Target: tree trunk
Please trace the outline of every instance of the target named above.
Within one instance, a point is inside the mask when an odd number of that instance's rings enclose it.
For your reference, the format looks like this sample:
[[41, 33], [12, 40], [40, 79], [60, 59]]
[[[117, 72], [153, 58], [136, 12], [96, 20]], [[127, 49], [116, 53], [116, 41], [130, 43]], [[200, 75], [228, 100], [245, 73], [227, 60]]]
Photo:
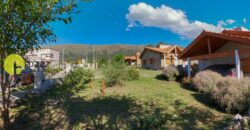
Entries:
[[4, 55], [6, 54], [1, 53], [0, 66], [0, 70], [3, 70], [1, 71], [0, 72], [1, 76], [0, 77], [0, 83], [2, 91], [2, 102], [3, 110], [1, 111], [3, 123], [3, 127], [5, 130], [9, 130], [11, 129], [11, 125], [9, 113], [10, 96], [10, 88], [7, 87], [11, 87], [9, 85], [8, 78], [7, 80], [8, 77], [5, 72], [4, 69], [4, 60], [6, 56]]
[[10, 130], [11, 128], [11, 124], [9, 115], [9, 111], [7, 107], [6, 109], [2, 111], [2, 117], [4, 125], [3, 128], [6, 130]]

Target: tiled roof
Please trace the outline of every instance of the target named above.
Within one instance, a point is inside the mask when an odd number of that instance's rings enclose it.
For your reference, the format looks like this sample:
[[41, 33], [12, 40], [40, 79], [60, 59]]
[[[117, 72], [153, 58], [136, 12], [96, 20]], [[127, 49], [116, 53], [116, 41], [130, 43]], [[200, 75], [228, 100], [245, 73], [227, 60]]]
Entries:
[[248, 31], [237, 31], [229, 30], [225, 30], [221, 33], [224, 34], [233, 35], [231, 36], [235, 35], [233, 36], [238, 36], [244, 38], [245, 37], [249, 37], [250, 39], [250, 32]]
[[167, 48], [163, 48], [153, 47], [145, 47], [140, 57], [141, 58], [146, 50], [148, 50], [156, 52], [162, 54], [168, 54], [175, 48], [177, 48], [181, 51], [183, 51], [183, 48], [175, 45], [173, 46], [171, 46]]
[[246, 45], [250, 46], [250, 32], [248, 31], [240, 31], [226, 30], [222, 31], [224, 32], [219, 33], [203, 31], [185, 50], [179, 55], [180, 58], [184, 58], [191, 57], [196, 55], [200, 55], [207, 52], [207, 48], [205, 47], [203, 47], [207, 45], [207, 39], [208, 37], [213, 40], [210, 40], [211, 46], [212, 44], [216, 47], [212, 48], [214, 51], [222, 46], [228, 42], [232, 42]]
[[[157, 52], [164, 54], [170, 53], [170, 51], [172, 51], [175, 47], [179, 47], [177, 46], [171, 46], [167, 48], [163, 48], [149, 47], [145, 47], [145, 49]], [[180, 46], [179, 48], [182, 50], [182, 49]]]
[[125, 60], [136, 60], [137, 59], [136, 56], [125, 56]]

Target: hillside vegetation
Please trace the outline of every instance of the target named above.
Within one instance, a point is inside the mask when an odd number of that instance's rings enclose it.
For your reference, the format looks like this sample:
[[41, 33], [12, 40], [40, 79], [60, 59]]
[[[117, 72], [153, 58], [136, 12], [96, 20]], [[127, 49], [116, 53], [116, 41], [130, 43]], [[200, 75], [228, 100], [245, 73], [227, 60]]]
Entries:
[[109, 58], [109, 55], [111, 58], [115, 55], [119, 53], [126, 55], [133, 55], [137, 52], [142, 52], [144, 47], [144, 46], [126, 45], [117, 44], [115, 45], [95, 45], [77, 44], [66, 44], [62, 45], [52, 45], [42, 47], [44, 48], [51, 48], [59, 51], [62, 52], [64, 48], [64, 52], [65, 60], [78, 60], [86, 57], [86, 53], [87, 51], [89, 61], [90, 60], [92, 60], [93, 56], [93, 47], [96, 54], [97, 59], [104, 58]]

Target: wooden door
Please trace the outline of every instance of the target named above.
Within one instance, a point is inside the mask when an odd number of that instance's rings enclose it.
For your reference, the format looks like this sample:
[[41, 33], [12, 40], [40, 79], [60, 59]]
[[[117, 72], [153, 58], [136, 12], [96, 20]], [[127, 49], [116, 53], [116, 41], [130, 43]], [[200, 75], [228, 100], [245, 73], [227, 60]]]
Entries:
[[241, 66], [243, 73], [247, 73], [250, 74], [250, 58], [245, 58], [241, 60], [241, 65], [242, 67]]

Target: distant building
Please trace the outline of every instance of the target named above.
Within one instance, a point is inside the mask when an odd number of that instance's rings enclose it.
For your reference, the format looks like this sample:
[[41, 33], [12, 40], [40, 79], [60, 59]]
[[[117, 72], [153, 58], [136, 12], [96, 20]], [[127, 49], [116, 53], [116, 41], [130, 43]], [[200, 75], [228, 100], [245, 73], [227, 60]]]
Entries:
[[171, 65], [175, 65], [176, 66], [182, 64], [182, 60], [180, 60], [179, 61], [178, 56], [182, 51], [183, 49], [180, 47], [176, 45], [173, 46], [164, 44], [163, 43], [159, 43], [156, 47], [145, 47], [140, 57], [142, 62], [142, 66], [143, 68], [159, 70], [159, 69], [163, 69]]
[[133, 56], [125, 56], [125, 61], [127, 64], [131, 66], [135, 66], [140, 67], [141, 65], [140, 53], [138, 52]]
[[52, 49], [40, 49], [36, 50], [33, 50], [28, 52], [25, 56], [26, 60], [28, 60], [31, 64], [31, 66], [33, 66], [39, 62], [42, 62], [52, 67], [59, 67], [60, 52], [56, 50]]

